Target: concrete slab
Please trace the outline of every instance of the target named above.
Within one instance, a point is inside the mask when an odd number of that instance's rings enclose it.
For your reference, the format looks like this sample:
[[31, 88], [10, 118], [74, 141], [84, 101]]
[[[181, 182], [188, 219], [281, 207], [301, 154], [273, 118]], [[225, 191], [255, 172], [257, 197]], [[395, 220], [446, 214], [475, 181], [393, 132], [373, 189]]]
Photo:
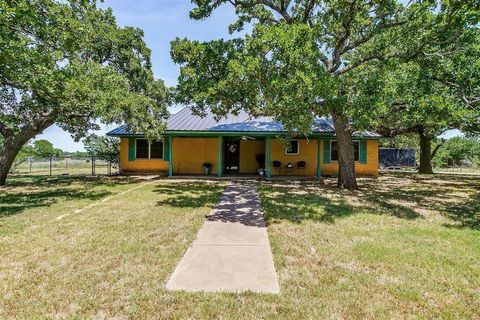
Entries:
[[220, 291], [237, 292], [249, 290], [256, 292], [273, 293], [279, 293], [279, 287], [262, 212], [256, 183], [231, 183], [226, 189], [217, 205], [207, 217], [207, 221], [199, 232], [195, 241], [185, 254], [167, 283], [166, 287], [170, 290], [201, 291]]
[[279, 293], [279, 288], [275, 270], [273, 266], [270, 248], [265, 246], [193, 246], [187, 252], [176, 269], [167, 285], [167, 289], [172, 290], [201, 291], [215, 292], [219, 291], [236, 292], [250, 290], [257, 292], [275, 293]]

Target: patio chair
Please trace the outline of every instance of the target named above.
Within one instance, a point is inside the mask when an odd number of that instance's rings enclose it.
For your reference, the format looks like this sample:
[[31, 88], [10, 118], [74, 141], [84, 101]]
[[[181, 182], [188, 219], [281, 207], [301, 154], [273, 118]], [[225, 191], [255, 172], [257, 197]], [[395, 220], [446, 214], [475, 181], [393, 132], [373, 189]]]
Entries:
[[285, 175], [293, 175], [294, 173], [294, 169], [295, 169], [293, 164], [289, 162], [285, 167]]
[[301, 161], [297, 162], [296, 168], [297, 172], [298, 173], [302, 172], [302, 175], [305, 175], [306, 163], [305, 161]]
[[272, 166], [273, 170], [273, 174], [275, 174], [275, 171], [277, 175], [280, 175], [282, 166], [280, 161], [273, 161]]

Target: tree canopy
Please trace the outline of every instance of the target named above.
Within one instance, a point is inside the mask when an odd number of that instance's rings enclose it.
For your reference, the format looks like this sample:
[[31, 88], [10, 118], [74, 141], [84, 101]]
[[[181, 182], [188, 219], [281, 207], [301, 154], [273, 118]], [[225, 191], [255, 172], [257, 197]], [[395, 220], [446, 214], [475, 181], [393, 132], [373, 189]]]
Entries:
[[84, 141], [85, 148], [89, 155], [106, 161], [113, 164], [118, 165], [120, 161], [120, 139], [115, 137], [109, 137], [94, 135], [89, 135]]
[[222, 4], [234, 5], [238, 18], [229, 28], [231, 32], [242, 30], [246, 23], [252, 25], [252, 32], [234, 39], [202, 42], [179, 39], [173, 40], [171, 53], [173, 60], [181, 65], [177, 97], [178, 101], [192, 105], [200, 114], [209, 106], [218, 116], [244, 109], [253, 115], [269, 115], [282, 122], [291, 134], [309, 134], [313, 117], [330, 114], [333, 118], [338, 142], [340, 171], [339, 187], [356, 188], [351, 132], [370, 126], [382, 109], [382, 102], [385, 96], [384, 87], [389, 85], [389, 69], [406, 68], [402, 65], [421, 59], [428, 55], [443, 55], [450, 43], [478, 22], [479, 3], [475, 1], [411, 1], [404, 3], [394, 0], [376, 0], [372, 1], [350, 0], [318, 1], [314, 0], [192, 0], [196, 7], [189, 13], [193, 19], [205, 19]]
[[151, 69], [150, 52], [143, 40], [143, 31], [137, 28], [117, 26], [111, 10], [98, 9], [94, 0], [70, 0], [66, 1], [44, 0], [17, 0], [0, 2], [0, 127], [3, 143], [0, 147], [0, 185], [4, 183], [8, 168], [23, 144], [54, 123], [69, 132], [78, 140], [91, 130], [98, 129], [97, 119], [106, 123], [125, 122], [129, 128], [146, 133], [150, 138], [160, 137], [167, 116], [168, 90], [160, 80], [155, 80]]
[[433, 173], [431, 161], [437, 149], [431, 150], [431, 140], [446, 131], [455, 128], [472, 133], [477, 132], [480, 128], [480, 88], [478, 80], [480, 76], [480, 40], [478, 28], [468, 28], [463, 32], [432, 54], [428, 53], [417, 59], [388, 70], [384, 90], [385, 95], [379, 104], [381, 107], [376, 119], [372, 123], [372, 127], [376, 127], [383, 134], [387, 136], [394, 136], [399, 134], [414, 133], [418, 135], [421, 144], [420, 173]]
[[37, 157], [45, 158], [52, 157], [59, 157], [63, 155], [63, 151], [59, 148], [55, 148], [51, 142], [47, 140], [43, 139], [39, 140], [37, 140], [33, 142], [33, 155]]

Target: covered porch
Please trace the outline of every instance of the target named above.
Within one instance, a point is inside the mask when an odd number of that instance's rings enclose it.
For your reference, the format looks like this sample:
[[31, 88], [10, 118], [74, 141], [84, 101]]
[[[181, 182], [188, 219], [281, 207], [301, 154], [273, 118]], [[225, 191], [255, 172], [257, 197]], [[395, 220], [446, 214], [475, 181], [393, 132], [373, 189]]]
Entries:
[[202, 174], [203, 164], [209, 163], [211, 167], [209, 173], [218, 177], [256, 177], [261, 176], [259, 171], [263, 171], [263, 176], [269, 178], [275, 176], [298, 176], [319, 178], [321, 174], [321, 145], [322, 141], [320, 137], [293, 140], [290, 150], [274, 135], [266, 135], [255, 132], [240, 134], [226, 134], [194, 136], [185, 133], [169, 134], [165, 139], [165, 145], [168, 149], [168, 173], [169, 177]]

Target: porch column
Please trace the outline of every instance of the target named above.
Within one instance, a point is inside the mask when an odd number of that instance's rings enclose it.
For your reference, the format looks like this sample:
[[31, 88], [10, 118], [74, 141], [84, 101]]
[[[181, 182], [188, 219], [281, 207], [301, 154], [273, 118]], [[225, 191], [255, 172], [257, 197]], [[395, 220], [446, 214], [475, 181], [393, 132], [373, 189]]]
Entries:
[[173, 142], [173, 136], [171, 135], [169, 135], [169, 151], [168, 149], [169, 155], [169, 175], [170, 177], [173, 176], [173, 160], [172, 156]]
[[320, 150], [321, 142], [320, 138], [317, 138], [317, 177], [319, 180], [321, 176], [320, 155]]
[[222, 137], [220, 134], [218, 137], [218, 152], [217, 169], [218, 177], [221, 177], [222, 175]]
[[270, 165], [271, 159], [271, 153], [270, 155], [271, 149], [271, 137], [267, 137], [266, 140], [266, 169], [267, 177], [270, 178], [271, 176], [271, 169]]

